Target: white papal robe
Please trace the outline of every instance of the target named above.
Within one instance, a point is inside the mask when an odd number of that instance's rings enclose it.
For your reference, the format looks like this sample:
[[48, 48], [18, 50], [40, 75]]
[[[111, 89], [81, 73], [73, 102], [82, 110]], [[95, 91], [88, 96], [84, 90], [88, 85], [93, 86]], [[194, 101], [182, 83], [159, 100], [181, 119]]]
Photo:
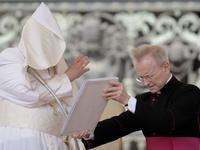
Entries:
[[[68, 147], [63, 138], [59, 136], [60, 131], [57, 128], [57, 126], [61, 127], [65, 117], [61, 120], [59, 117], [56, 121], [56, 117], [52, 119], [51, 116], [54, 116], [54, 110], [50, 103], [50, 102], [55, 101], [54, 97], [37, 81], [33, 77], [29, 76], [32, 89], [31, 89], [24, 85], [23, 80], [23, 65], [25, 60], [21, 52], [16, 48], [8, 48], [0, 53], [0, 150], [66, 150], [70, 149], [70, 146], [73, 146], [73, 139], [69, 138], [71, 144]], [[72, 85], [69, 79], [65, 73], [57, 75], [53, 70], [49, 69], [48, 70], [40, 71], [39, 72], [48, 84], [56, 94], [59, 99], [69, 98], [73, 96], [73, 90]], [[67, 105], [65, 102], [61, 101], [64, 108], [70, 111], [71, 106]], [[79, 145], [81, 150], [84, 149], [82, 144], [79, 140]], [[61, 114], [62, 112], [58, 105], [56, 111], [57, 109]], [[58, 121], [58, 123], [51, 126], [54, 122]], [[49, 126], [48, 130], [45, 126]]]

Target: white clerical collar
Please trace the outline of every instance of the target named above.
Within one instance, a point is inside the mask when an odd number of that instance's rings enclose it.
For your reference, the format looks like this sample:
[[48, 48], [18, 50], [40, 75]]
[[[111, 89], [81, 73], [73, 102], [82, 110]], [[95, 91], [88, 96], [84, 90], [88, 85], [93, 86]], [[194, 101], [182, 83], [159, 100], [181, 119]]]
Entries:
[[[172, 74], [171, 74], [166, 83], [166, 84], [171, 80], [172, 76]], [[160, 90], [159, 92], [158, 90], [157, 94], [161, 94]]]
[[169, 78], [166, 83], [166, 84], [171, 80], [172, 76], [172, 73]]

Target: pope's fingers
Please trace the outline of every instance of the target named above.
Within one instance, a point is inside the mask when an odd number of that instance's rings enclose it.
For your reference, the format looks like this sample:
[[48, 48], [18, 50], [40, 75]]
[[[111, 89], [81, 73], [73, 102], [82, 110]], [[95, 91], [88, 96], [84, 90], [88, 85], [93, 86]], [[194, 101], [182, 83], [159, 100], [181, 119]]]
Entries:
[[75, 62], [79, 62], [84, 56], [81, 54], [77, 57], [76, 58], [74, 61]]
[[76, 58], [74, 61], [74, 63], [79, 63], [81, 65], [85, 64], [86, 66], [89, 62], [88, 56], [85, 56], [81, 54], [77, 57]]
[[79, 61], [80, 64], [84, 64], [88, 59], [88, 56], [83, 56]]
[[85, 68], [90, 62], [90, 60], [88, 58], [84, 63], [83, 61], [82, 67]]

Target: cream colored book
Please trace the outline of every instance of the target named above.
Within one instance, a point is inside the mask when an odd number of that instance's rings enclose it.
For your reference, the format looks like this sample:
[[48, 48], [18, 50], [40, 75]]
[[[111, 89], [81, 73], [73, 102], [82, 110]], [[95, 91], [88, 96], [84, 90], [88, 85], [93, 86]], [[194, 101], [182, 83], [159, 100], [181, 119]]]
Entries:
[[103, 99], [102, 94], [103, 96], [103, 91], [105, 88], [111, 86], [107, 83], [112, 80], [118, 80], [118, 78], [116, 77], [110, 77], [108, 78], [88, 79], [84, 81], [80, 88], [78, 95], [74, 104], [71, 111], [70, 112], [64, 123], [60, 133], [62, 135], [72, 135], [78, 132], [84, 131], [87, 130], [89, 134], [94, 132], [96, 126], [107, 104], [107, 101]]

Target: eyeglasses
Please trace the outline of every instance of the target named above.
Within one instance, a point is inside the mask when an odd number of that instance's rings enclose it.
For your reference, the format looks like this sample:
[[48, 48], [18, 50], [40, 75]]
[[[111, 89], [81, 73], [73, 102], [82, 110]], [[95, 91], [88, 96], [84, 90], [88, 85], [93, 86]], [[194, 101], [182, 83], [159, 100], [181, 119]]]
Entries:
[[152, 81], [153, 77], [157, 74], [160, 69], [159, 69], [152, 75], [147, 75], [143, 77], [136, 77], [136, 81], [141, 82], [145, 81], [144, 80], [148, 81]]

